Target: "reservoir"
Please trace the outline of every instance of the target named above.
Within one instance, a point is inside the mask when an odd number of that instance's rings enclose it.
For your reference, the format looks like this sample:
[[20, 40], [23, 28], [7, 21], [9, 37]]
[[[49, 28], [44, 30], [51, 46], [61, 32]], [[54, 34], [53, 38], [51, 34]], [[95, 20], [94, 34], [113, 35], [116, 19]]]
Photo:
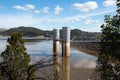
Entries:
[[[68, 80], [86, 80], [90, 79], [92, 74], [94, 73], [94, 69], [96, 66], [96, 60], [97, 58], [93, 56], [83, 52], [74, 48], [71, 48], [70, 51], [70, 57], [65, 59], [65, 62], [64, 60], [62, 64], [62, 60], [63, 60], [61, 56], [61, 51], [62, 53], [61, 46], [60, 44], [60, 53], [58, 58], [57, 59], [59, 60], [60, 66], [64, 66], [64, 64], [67, 65], [67, 70], [65, 74], [68, 74], [65, 76], [66, 75], [62, 76], [66, 78], [63, 79]], [[38, 60], [42, 57], [46, 57], [51, 56], [52, 58], [53, 52], [53, 41], [45, 40], [41, 41], [39, 41], [25, 42], [25, 46], [27, 50], [27, 53], [29, 53], [31, 57], [32, 62], [36, 61], [40, 61]], [[0, 40], [0, 53], [1, 53], [5, 50], [6, 46], [8, 43], [7, 44], [6, 40]], [[62, 71], [61, 68], [60, 71]]]

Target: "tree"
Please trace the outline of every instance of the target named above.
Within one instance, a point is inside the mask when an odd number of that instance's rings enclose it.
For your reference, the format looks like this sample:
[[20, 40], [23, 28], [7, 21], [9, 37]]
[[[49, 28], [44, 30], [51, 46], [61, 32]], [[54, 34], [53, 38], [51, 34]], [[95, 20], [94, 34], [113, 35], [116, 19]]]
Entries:
[[38, 70], [46, 67], [51, 66], [54, 64], [53, 60], [48, 58], [48, 57], [40, 59], [39, 61], [33, 64], [30, 64], [30, 56], [26, 51], [26, 49], [24, 45], [24, 39], [22, 37], [22, 33], [18, 32], [14, 32], [13, 34], [12, 32], [10, 39], [9, 37], [7, 41], [8, 43], [8, 44], [4, 52], [2, 52], [1, 57], [3, 58], [3, 62], [0, 63], [0, 80], [47, 80], [47, 78], [41, 76], [37, 76], [35, 75], [36, 71], [40, 71], [41, 70]]
[[[28, 77], [28, 72], [27, 74], [29, 66], [32, 66], [29, 64], [30, 60], [30, 56], [26, 51], [26, 49], [24, 45], [24, 39], [22, 37], [22, 33], [16, 32], [14, 33], [12, 33], [10, 39], [9, 37], [7, 41], [8, 43], [8, 44], [4, 52], [3, 51], [1, 55], [3, 58], [3, 62], [1, 64], [0, 69], [1, 75], [0, 79], [3, 80], [26, 80], [27, 76]], [[30, 77], [34, 75], [34, 73], [30, 76], [29, 77]]]
[[100, 47], [100, 51], [99, 56], [97, 62], [97, 70], [100, 76], [101, 80], [120, 80], [120, 17], [119, 12], [118, 14], [112, 17], [111, 17], [108, 15], [105, 16], [105, 20], [104, 18], [106, 24], [104, 24], [101, 26], [102, 30], [101, 41]]

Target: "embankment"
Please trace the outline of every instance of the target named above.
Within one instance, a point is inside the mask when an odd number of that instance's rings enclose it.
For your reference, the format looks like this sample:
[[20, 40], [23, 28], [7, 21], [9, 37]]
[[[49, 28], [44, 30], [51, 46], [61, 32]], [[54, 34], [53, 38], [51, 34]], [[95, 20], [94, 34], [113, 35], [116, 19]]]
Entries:
[[78, 49], [82, 51], [97, 57], [99, 53], [99, 49], [100, 43], [98, 42], [71, 42], [71, 47], [77, 48]]

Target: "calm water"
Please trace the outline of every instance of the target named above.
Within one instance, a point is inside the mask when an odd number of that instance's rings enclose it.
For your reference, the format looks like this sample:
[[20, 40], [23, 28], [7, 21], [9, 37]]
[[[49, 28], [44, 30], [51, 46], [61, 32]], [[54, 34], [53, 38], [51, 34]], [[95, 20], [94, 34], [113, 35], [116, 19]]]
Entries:
[[[65, 74], [69, 75], [64, 79], [66, 80], [85, 80], [84, 78], [78, 79], [79, 78], [75, 79], [74, 78], [73, 76], [71, 79], [71, 75], [74, 73], [76, 73], [76, 74], [73, 75], [77, 75], [80, 73], [78, 72], [82, 70], [79, 69], [88, 69], [95, 68], [96, 64], [96, 57], [92, 56], [88, 54], [78, 50], [74, 48], [71, 48], [70, 58], [66, 58], [64, 59], [60, 57], [60, 58], [59, 58], [62, 62], [62, 63], [60, 62], [61, 65], [64, 66], [64, 64], [67, 65], [65, 69], [66, 69], [67, 69], [68, 73]], [[26, 42], [25, 45], [27, 49], [27, 51], [31, 56], [32, 60], [36, 60], [37, 61], [40, 57], [51, 56], [53, 55], [53, 42], [51, 41], [39, 41], [35, 42]], [[7, 40], [0, 40], [0, 53], [5, 50], [6, 44], [7, 44], [6, 41]], [[72, 69], [78, 70], [77, 71], [77, 72], [78, 73], [74, 72], [74, 70], [71, 70]], [[87, 74], [83, 74], [85, 73], [85, 71], [82, 75], [85, 75]], [[60, 45], [60, 50], [61, 51], [61, 46]], [[61, 56], [61, 53], [62, 52], [60, 52], [60, 56]], [[91, 72], [90, 76], [92, 74]], [[70, 70], [69, 72], [69, 68]], [[63, 70], [65, 71], [67, 70]], [[88, 76], [89, 78], [89, 75]]]

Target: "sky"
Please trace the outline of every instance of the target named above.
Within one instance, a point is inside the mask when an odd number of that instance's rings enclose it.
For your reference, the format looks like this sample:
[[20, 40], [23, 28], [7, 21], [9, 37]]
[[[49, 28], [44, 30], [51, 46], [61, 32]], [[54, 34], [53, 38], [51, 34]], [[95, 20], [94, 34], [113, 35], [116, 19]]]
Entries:
[[49, 30], [56, 29], [54, 28], [60, 29], [63, 27], [69, 27], [72, 29], [79, 29], [84, 31], [95, 32], [99, 32], [101, 31], [100, 24], [101, 26], [104, 22], [104, 16], [106, 15], [110, 15], [112, 16], [116, 14], [116, 8], [117, 8], [115, 4], [116, 0], [0, 0], [0, 28], [4, 28], [7, 29], [22, 26], [30, 27], [34, 27], [45, 30]]

